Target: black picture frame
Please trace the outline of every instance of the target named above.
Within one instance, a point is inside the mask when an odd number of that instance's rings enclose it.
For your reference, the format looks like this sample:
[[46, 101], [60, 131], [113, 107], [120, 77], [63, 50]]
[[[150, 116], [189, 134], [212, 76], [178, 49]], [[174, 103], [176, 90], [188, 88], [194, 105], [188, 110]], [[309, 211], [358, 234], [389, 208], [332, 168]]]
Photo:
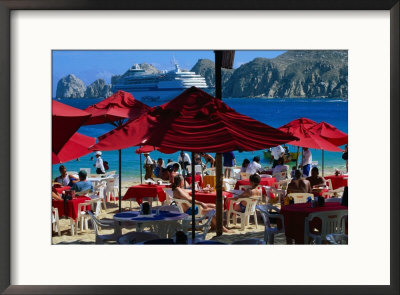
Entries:
[[[162, 0], [143, 0], [139, 1], [109, 0], [53, 0], [0, 0], [0, 137], [4, 143], [13, 139], [10, 133], [10, 14], [12, 10], [117, 10], [125, 9], [138, 10], [189, 10], [193, 9], [212, 10], [364, 10], [390, 10], [390, 122], [391, 126], [390, 135], [391, 166], [390, 173], [390, 217], [391, 221], [390, 262], [390, 286], [238, 286], [22, 286], [10, 285], [10, 190], [10, 162], [11, 158], [10, 145], [4, 144], [0, 146], [0, 161], [2, 165], [0, 172], [0, 187], [3, 192], [0, 197], [0, 290], [7, 294], [162, 294], [212, 294], [216, 293], [225, 294], [259, 294], [263, 293], [276, 294], [399, 294], [399, 190], [399, 137], [399, 99], [399, 41], [400, 37], [399, 30], [399, 0], [372, 0], [368, 1], [350, 0], [323, 1], [319, 0], [279, 0], [272, 1], [244, 0], [204, 0], [200, 1]], [[365, 267], [374, 267], [369, 265], [367, 257]]]

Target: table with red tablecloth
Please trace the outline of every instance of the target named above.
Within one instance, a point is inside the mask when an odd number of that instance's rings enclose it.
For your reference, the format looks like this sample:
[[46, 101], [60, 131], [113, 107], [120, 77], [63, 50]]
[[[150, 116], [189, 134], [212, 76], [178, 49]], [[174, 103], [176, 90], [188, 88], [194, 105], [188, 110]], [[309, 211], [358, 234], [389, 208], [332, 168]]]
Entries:
[[58, 194], [62, 194], [63, 191], [67, 191], [71, 189], [71, 187], [69, 186], [62, 186], [60, 187], [55, 187], [55, 191], [56, 190]]
[[332, 183], [332, 189], [334, 189], [334, 190], [338, 188], [348, 186], [348, 176], [346, 175], [337, 175], [339, 176], [333, 175], [328, 175], [330, 176], [325, 176], [323, 177], [327, 180], [330, 179]]
[[155, 185], [141, 184], [139, 185], [131, 186], [124, 195], [123, 200], [126, 200], [134, 198], [139, 204], [141, 204], [143, 198], [154, 198], [158, 197], [159, 202], [164, 202], [166, 199], [166, 195], [163, 189], [167, 187], [164, 185]]
[[[285, 234], [287, 238], [294, 239], [296, 244], [304, 244], [304, 233], [305, 219], [310, 213], [326, 211], [346, 210], [349, 208], [340, 204], [340, 203], [333, 202], [331, 203], [327, 203], [322, 207], [312, 208], [310, 203], [304, 203], [287, 205], [282, 207], [280, 212], [284, 217]], [[314, 219], [310, 225], [318, 229], [321, 229], [321, 219]]]
[[[216, 191], [210, 192], [211, 193], [196, 191], [195, 194], [195, 200], [205, 203], [214, 204], [216, 204]], [[229, 209], [228, 208], [229, 203], [228, 200], [233, 197], [233, 194], [229, 192], [223, 191], [224, 207], [225, 209]], [[193, 193], [189, 192], [190, 195]]]
[[[92, 200], [88, 197], [84, 196], [81, 196], [74, 199], [66, 201], [62, 200], [52, 200], [52, 205], [53, 207], [58, 209], [58, 213], [60, 217], [65, 216], [72, 219], [76, 220], [78, 215], [78, 205], [87, 201], [88, 200]], [[90, 206], [88, 206], [87, 210], [91, 210]]]
[[[203, 186], [202, 176], [197, 174], [195, 176], [195, 182], [199, 182], [200, 187], [204, 187]], [[188, 183], [190, 186], [192, 183], [192, 178], [191, 176], [187, 176], [185, 179]]]

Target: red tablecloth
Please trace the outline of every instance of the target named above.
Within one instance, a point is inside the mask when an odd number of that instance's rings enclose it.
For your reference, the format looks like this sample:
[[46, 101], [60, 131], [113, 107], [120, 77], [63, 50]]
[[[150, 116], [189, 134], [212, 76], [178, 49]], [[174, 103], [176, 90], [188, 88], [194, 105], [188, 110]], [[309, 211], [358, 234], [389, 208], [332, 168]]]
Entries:
[[334, 190], [338, 188], [343, 187], [348, 185], [348, 179], [347, 181], [348, 176], [342, 175], [337, 175], [339, 176], [333, 175], [329, 175], [331, 176], [324, 176], [324, 177], [326, 180], [331, 179], [332, 185], [332, 187]]
[[[195, 182], [199, 182], [200, 187], [203, 187], [203, 183], [201, 175], [197, 175], [196, 173], [195, 178]], [[192, 177], [190, 176], [188, 177], [185, 178], [185, 179], [188, 183], [190, 186], [192, 183]]]
[[[270, 178], [261, 178], [260, 185], [265, 186], [272, 186], [275, 182], [276, 184], [276, 178], [274, 177]], [[250, 181], [248, 179], [246, 180], [239, 180], [237, 181], [235, 186], [235, 190], [238, 190], [241, 185], [250, 185]]]
[[[304, 228], [305, 218], [311, 213], [323, 211], [346, 210], [349, 208], [342, 206], [338, 203], [333, 202], [331, 203], [325, 203], [325, 206], [321, 207], [311, 208], [311, 205], [309, 203], [295, 204], [283, 206], [281, 210], [281, 215], [282, 213], [284, 217], [285, 233], [286, 237], [294, 239], [296, 244], [304, 244]], [[311, 226], [321, 229], [321, 220], [315, 219], [311, 222]]]
[[[69, 200], [65, 203], [62, 199], [61, 201], [53, 200], [52, 201], [52, 205], [53, 207], [58, 209], [58, 213], [60, 217], [62, 216], [66, 216], [75, 220], [77, 219], [78, 213], [78, 204], [83, 203], [88, 200], [92, 200], [88, 197], [82, 196], [83, 197], [78, 197], [72, 200]], [[91, 210], [90, 206], [86, 209]]]
[[166, 195], [164, 191], [162, 190], [167, 186], [161, 185], [157, 185], [139, 184], [141, 185], [131, 186], [126, 193], [123, 198], [123, 200], [127, 200], [133, 198], [135, 198], [137, 203], [141, 204], [142, 203], [142, 199], [145, 198], [154, 197], [152, 198], [158, 197], [158, 198], [160, 202], [164, 202], [166, 199]]
[[63, 186], [61, 187], [55, 188], [57, 192], [57, 193], [62, 194], [63, 191], [71, 190], [69, 189], [72, 187], [68, 186]]
[[[216, 193], [215, 191], [210, 193], [200, 192], [196, 192], [195, 195], [195, 199], [198, 201], [205, 203], [216, 204]], [[229, 202], [229, 198], [230, 198], [234, 197], [232, 193], [223, 191], [224, 203], [224, 208], [227, 209], [228, 209]], [[191, 192], [188, 193], [191, 195]]]

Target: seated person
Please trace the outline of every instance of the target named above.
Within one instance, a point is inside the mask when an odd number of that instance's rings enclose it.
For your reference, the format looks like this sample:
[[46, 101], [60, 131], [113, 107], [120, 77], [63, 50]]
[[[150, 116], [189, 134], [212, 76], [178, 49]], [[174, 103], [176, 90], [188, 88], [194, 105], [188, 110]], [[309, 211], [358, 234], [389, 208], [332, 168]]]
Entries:
[[[170, 176], [169, 180], [171, 184], [174, 183], [174, 179], [175, 177], [180, 175], [179, 170], [180, 167], [178, 163], [176, 163], [172, 165], [172, 171], [170, 171]], [[185, 180], [185, 183], [184, 183], [187, 188], [189, 185]]]
[[52, 200], [61, 201], [63, 200], [59, 194], [58, 193], [57, 191], [53, 186], [52, 191]]
[[87, 172], [83, 170], [81, 170], [78, 175], [79, 175], [79, 182], [74, 183], [71, 189], [75, 191], [76, 192], [80, 192], [88, 190], [93, 190], [93, 186], [91, 182], [86, 180], [87, 176]]
[[170, 172], [168, 168], [161, 168], [160, 178], [163, 180], [165, 180], [169, 181], [170, 179]]
[[[197, 157], [196, 159], [195, 157], [195, 165], [201, 165], [201, 166], [203, 170], [206, 169], [206, 164], [203, 163], [201, 159], [201, 157]], [[197, 172], [196, 174], [201, 174], [201, 172]]]
[[303, 178], [302, 179], [302, 174], [300, 170], [297, 169], [295, 172], [295, 176], [292, 180], [288, 185], [287, 189], [287, 193], [311, 193], [311, 186], [309, 181]]
[[[177, 199], [182, 199], [187, 201], [191, 203], [192, 202], [192, 198], [184, 188], [184, 181], [182, 176], [180, 175], [176, 175], [173, 180], [172, 189], [173, 193], [173, 197]], [[195, 204], [199, 206], [195, 206], [195, 213], [197, 213], [199, 209], [201, 210], [201, 214], [204, 215], [209, 211], [215, 209], [217, 205], [213, 204], [208, 204], [195, 200]], [[186, 214], [191, 215], [192, 213], [192, 207], [187, 204], [182, 203], [182, 208], [183, 210]], [[211, 223], [214, 228], [215, 228], [216, 224], [216, 217], [214, 216]], [[224, 226], [223, 228], [224, 232], [229, 232]], [[197, 207], [200, 206], [201, 208]]]
[[[231, 200], [236, 200], [240, 198], [262, 197], [262, 191], [258, 189], [257, 188], [261, 180], [260, 176], [257, 174], [253, 174], [249, 176], [250, 187], [241, 194], [238, 196], [231, 198]], [[234, 203], [233, 209], [240, 212], [244, 213], [246, 208], [246, 202], [244, 201], [240, 201], [242, 202]]]
[[260, 158], [259, 156], [255, 156], [253, 159], [253, 162], [248, 165], [246, 169], [246, 173], [250, 174], [260, 173], [262, 169], [261, 165], [260, 164]]
[[310, 176], [306, 178], [310, 183], [311, 187], [318, 186], [325, 186], [326, 184], [326, 182], [324, 178], [320, 176], [319, 175], [319, 171], [317, 167], [313, 167], [311, 170], [311, 176]]
[[288, 166], [284, 165], [284, 160], [283, 158], [279, 158], [277, 161], [277, 165], [273, 168], [273, 172], [271, 173], [275, 174], [281, 172], [287, 172], [288, 168]]
[[239, 172], [243, 172], [245, 173], [249, 164], [250, 164], [250, 160], [246, 159], [244, 159], [242, 163], [241, 171]]
[[163, 162], [162, 158], [158, 158], [157, 160], [157, 164], [153, 171], [153, 173], [157, 178], [161, 178], [161, 174], [163, 166]]
[[74, 182], [76, 182], [79, 180], [77, 179], [71, 175], [68, 174], [67, 171], [66, 167], [63, 165], [59, 166], [60, 176], [56, 177], [55, 180], [55, 181], [63, 186], [72, 186]]

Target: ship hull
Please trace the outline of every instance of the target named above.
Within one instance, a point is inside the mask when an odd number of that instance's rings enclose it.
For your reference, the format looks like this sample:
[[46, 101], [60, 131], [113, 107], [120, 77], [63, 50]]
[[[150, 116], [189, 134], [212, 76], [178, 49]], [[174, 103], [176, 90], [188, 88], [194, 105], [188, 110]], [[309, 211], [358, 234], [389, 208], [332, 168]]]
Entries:
[[[134, 98], [144, 102], [149, 101], [168, 101], [176, 97], [186, 90], [185, 88], [178, 88], [174, 89], [168, 89], [146, 90], [136, 90], [128, 89], [124, 90], [125, 89], [120, 89], [118, 90], [123, 90], [132, 94]], [[214, 89], [212, 88], [203, 88], [202, 90], [208, 93]]]

